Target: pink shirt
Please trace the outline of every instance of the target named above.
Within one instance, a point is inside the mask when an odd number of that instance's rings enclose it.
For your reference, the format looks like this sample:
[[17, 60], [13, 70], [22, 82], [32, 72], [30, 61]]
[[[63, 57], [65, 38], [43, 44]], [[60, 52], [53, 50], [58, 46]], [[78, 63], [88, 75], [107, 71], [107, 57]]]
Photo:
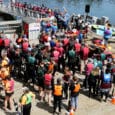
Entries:
[[91, 71], [93, 70], [94, 66], [92, 63], [88, 63], [86, 66], [86, 75], [90, 75]]

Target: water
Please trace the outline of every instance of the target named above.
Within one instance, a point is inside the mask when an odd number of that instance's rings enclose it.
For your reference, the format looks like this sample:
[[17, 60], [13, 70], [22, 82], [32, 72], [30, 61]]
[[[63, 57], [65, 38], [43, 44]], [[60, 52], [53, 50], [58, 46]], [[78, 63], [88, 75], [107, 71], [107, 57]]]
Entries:
[[[85, 14], [85, 5], [88, 4], [90, 5], [90, 11], [89, 15], [91, 16], [95, 16], [101, 18], [99, 17], [105, 16], [109, 17], [111, 23], [115, 25], [115, 12], [114, 14], [115, 8], [115, 0], [16, 0], [19, 1], [26, 2], [38, 5], [44, 4], [48, 7], [51, 8], [55, 9], [53, 8], [58, 8], [62, 10], [64, 6], [68, 11], [71, 16], [73, 13], [80, 14]], [[11, 0], [4, 0], [7, 4], [8, 2], [9, 1]]]

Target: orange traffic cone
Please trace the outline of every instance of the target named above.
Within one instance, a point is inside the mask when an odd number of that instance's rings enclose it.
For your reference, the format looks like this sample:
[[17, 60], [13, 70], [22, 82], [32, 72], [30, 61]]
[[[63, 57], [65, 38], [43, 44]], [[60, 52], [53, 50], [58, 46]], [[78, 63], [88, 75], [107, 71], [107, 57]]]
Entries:
[[74, 115], [74, 113], [73, 109], [71, 109], [69, 115]]
[[114, 104], [115, 104], [115, 94], [112, 98], [111, 103]]

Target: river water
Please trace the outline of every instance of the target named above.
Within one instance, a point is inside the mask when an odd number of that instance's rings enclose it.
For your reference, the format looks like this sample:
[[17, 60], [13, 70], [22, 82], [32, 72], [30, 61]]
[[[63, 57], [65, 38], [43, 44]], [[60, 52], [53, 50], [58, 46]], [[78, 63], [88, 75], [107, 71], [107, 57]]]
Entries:
[[[109, 17], [111, 23], [115, 25], [115, 0], [16, 0], [18, 1], [27, 2], [32, 4], [39, 5], [43, 4], [50, 8], [55, 9], [53, 8], [58, 8], [62, 10], [65, 7], [71, 16], [73, 13], [78, 14], [85, 14], [85, 5], [88, 4], [90, 5], [90, 11], [89, 15], [91, 16], [95, 16], [100, 18], [100, 17], [104, 16]], [[7, 2], [11, 0], [4, 0], [4, 2], [9, 3]]]

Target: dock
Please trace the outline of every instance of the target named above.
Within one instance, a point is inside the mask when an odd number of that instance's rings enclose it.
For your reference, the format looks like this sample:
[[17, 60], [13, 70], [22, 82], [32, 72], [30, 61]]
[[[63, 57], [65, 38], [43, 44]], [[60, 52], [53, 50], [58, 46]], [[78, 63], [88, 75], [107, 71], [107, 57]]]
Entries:
[[[81, 89], [81, 91], [79, 97], [79, 102], [77, 112], [76, 110], [75, 115], [109, 115], [114, 115], [115, 109], [115, 105], [112, 105], [109, 99], [107, 102], [101, 102], [97, 99], [93, 97], [91, 98], [88, 97], [88, 92]], [[29, 12], [29, 15], [25, 15], [22, 11], [20, 14], [20, 12], [17, 8], [13, 10], [10, 4], [7, 6], [2, 4], [2, 6], [0, 6], [0, 12], [3, 12], [11, 15], [17, 18], [16, 19], [15, 21], [7, 21], [9, 22], [1, 21], [0, 23], [1, 27], [3, 25], [16, 24], [20, 25], [22, 20], [24, 20], [30, 23], [30, 22], [34, 22], [38, 19], [40, 15], [35, 12], [32, 13], [31, 9]], [[50, 106], [47, 105], [47, 103], [39, 101], [37, 95], [38, 97], [38, 93], [36, 89], [36, 98], [33, 103], [32, 107], [32, 111], [31, 115], [52, 115], [53, 105], [53, 104]], [[15, 90], [14, 97], [16, 100], [16, 102], [19, 102], [18, 98], [19, 99], [22, 93], [22, 87], [23, 87], [21, 83], [20, 82], [16, 82], [15, 86]], [[5, 112], [2, 107], [4, 106], [2, 105], [1, 104], [2, 102], [0, 97], [0, 111], [0, 115], [15, 115], [19, 114], [13, 111]], [[86, 41], [90, 42], [93, 37], [100, 37], [95, 34], [96, 33], [90, 32], [88, 35], [88, 40]], [[62, 115], [66, 115], [64, 114], [67, 113], [66, 107], [68, 103], [68, 101], [64, 102], [63, 103]], [[78, 77], [82, 80], [84, 80], [85, 76], [80, 74], [77, 74]], [[62, 77], [63, 75], [59, 73], [56, 73], [56, 77]], [[35, 38], [29, 41], [32, 43], [36, 42]], [[115, 46], [113, 42], [111, 43], [114, 51], [115, 47]], [[37, 14], [38, 15], [33, 15], [33, 14]], [[102, 39], [102, 37], [99, 38]], [[31, 15], [30, 13], [31, 11]], [[15, 32], [14, 30], [13, 32]]]

